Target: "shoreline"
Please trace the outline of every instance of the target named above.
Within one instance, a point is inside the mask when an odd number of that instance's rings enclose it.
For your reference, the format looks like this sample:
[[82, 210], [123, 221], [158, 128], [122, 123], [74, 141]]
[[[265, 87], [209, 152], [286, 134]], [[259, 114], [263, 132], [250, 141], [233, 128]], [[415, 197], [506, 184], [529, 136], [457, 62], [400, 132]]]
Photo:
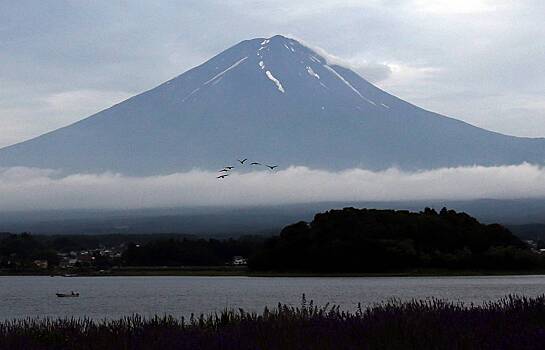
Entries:
[[190, 266], [192, 267], [125, 267], [102, 271], [10, 271], [0, 270], [0, 277], [33, 276], [68, 277], [140, 277], [168, 276], [221, 277], [268, 277], [272, 278], [279, 277], [307, 277], [311, 278], [330, 277], [457, 277], [502, 276], [518, 276], [545, 275], [545, 270], [456, 270], [434, 269], [418, 269], [401, 271], [381, 272], [366, 272], [362, 273], [354, 272], [333, 272], [329, 273], [293, 271], [289, 272], [263, 271], [250, 271], [245, 267], [218, 266], [208, 267]]

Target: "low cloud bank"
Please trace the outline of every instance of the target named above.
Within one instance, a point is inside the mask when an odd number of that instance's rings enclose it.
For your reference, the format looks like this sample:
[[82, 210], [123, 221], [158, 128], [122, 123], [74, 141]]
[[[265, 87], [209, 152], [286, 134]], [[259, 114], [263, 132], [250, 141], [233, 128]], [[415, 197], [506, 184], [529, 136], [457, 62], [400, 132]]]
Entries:
[[374, 201], [435, 199], [522, 198], [545, 197], [545, 168], [528, 164], [513, 166], [484, 167], [480, 166], [448, 168], [415, 172], [405, 172], [394, 168], [377, 172], [361, 169], [353, 169], [336, 172], [317, 170], [296, 166], [278, 171], [233, 172], [226, 179], [216, 179], [217, 173], [197, 170], [161, 176], [139, 177], [128, 177], [112, 173], [62, 175], [54, 170], [27, 168], [0, 168], [0, 210], [71, 209], [97, 208], [114, 209], [178, 206], [258, 205], [326, 201]]

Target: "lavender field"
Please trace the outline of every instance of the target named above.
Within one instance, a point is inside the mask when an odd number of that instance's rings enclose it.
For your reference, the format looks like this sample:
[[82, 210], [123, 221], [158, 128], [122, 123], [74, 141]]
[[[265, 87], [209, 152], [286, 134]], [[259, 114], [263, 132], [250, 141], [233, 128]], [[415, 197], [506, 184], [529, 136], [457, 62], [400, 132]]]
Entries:
[[95, 321], [88, 319], [31, 319], [0, 322], [0, 349], [6, 349], [242, 349], [541, 349], [545, 340], [545, 296], [534, 297], [508, 296], [500, 300], [479, 305], [456, 303], [434, 299], [404, 302], [390, 301], [365, 308], [359, 307], [351, 312], [341, 311], [338, 307], [326, 305], [319, 307], [302, 297], [301, 306], [293, 307], [280, 304], [271, 310], [266, 308], [260, 313], [249, 313], [242, 310], [226, 310], [220, 313], [182, 318], [168, 316], [145, 318], [135, 315], [116, 320]]

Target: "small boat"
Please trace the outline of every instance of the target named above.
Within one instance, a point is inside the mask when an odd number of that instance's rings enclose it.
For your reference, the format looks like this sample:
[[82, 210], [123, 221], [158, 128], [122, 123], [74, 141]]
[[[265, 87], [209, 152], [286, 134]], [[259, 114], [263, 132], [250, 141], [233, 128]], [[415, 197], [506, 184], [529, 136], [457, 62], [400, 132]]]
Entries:
[[56, 296], [59, 297], [79, 297], [79, 293], [77, 292], [73, 292], [73, 291], [69, 293], [56, 293]]

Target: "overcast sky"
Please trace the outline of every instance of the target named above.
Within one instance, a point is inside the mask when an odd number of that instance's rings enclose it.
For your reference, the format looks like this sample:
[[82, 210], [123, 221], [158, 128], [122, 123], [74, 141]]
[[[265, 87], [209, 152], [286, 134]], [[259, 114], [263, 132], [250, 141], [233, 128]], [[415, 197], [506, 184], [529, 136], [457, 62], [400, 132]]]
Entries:
[[0, 146], [12, 144], [74, 122], [135, 94], [151, 88], [179, 74], [244, 39], [282, 34], [303, 40], [310, 45], [320, 47], [350, 65], [366, 78], [389, 92], [425, 108], [503, 133], [524, 136], [545, 136], [545, 1], [429, 0], [374, 0], [364, 1], [302, 0], [254, 1], [247, 0], [121, 1], [48, 1], [2, 0], [0, 4]]

